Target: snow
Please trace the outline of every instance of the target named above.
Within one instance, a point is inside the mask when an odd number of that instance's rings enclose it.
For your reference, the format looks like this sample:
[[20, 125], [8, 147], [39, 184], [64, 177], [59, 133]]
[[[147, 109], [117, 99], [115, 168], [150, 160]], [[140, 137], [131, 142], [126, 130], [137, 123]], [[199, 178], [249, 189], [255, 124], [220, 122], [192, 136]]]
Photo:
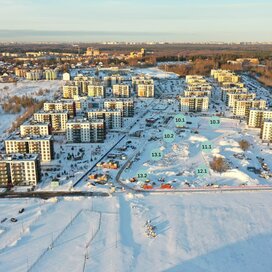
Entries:
[[[10, 128], [12, 123], [20, 114], [7, 114], [3, 112], [1, 105], [1, 100], [2, 102], [7, 98], [15, 95], [20, 96], [26, 95], [31, 96], [39, 100], [44, 99], [50, 99], [54, 97], [54, 95], [61, 85], [63, 83], [60, 81], [33, 81], [23, 80], [16, 83], [0, 83], [0, 132], [6, 132], [4, 131]], [[47, 89], [50, 91], [47, 93], [42, 94], [44, 95], [39, 95], [38, 92], [41, 89]]]
[[[272, 202], [270, 193], [262, 192], [246, 193], [231, 193], [179, 194], [137, 195], [127, 194], [106, 198], [67, 198], [56, 201], [1, 199], [0, 203], [1, 207], [6, 207], [0, 210], [0, 218], [14, 216], [18, 217], [18, 222], [13, 223], [8, 220], [1, 225], [5, 232], [0, 234], [0, 262], [2, 271], [26, 271], [38, 260], [31, 271], [153, 271], [214, 271], [218, 272], [239, 271], [270, 271], [272, 264], [272, 237], [271, 232], [272, 216], [270, 209]], [[144, 232], [144, 225], [146, 220], [150, 220], [156, 227], [157, 237], [153, 239], [146, 236]], [[21, 207], [25, 207], [25, 214], [18, 216], [18, 211]]]

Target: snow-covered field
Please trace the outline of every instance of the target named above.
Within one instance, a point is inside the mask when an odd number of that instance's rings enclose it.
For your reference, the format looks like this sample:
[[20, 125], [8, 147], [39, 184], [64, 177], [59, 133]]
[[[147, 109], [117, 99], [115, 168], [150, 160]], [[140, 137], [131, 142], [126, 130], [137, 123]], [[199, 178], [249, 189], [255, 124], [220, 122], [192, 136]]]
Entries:
[[[28, 95], [38, 99], [50, 99], [54, 97], [54, 95], [62, 84], [62, 81], [33, 81], [23, 80], [16, 83], [0, 83], [0, 101], [4, 101], [6, 98], [17, 95], [18, 96]], [[20, 114], [7, 114], [2, 111], [1, 104], [0, 106], [0, 132], [3, 132], [9, 128], [10, 128], [12, 123]], [[48, 89], [49, 91], [41, 95], [38, 93], [40, 89]]]
[[[5, 222], [0, 224], [1, 228], [0, 241], [0, 263], [1, 271], [66, 271], [183, 271], [194, 272], [202, 271], [217, 272], [242, 271], [254, 272], [259, 271], [270, 272], [272, 265], [272, 216], [270, 209], [272, 202], [271, 193], [262, 192], [246, 193], [181, 194], [138, 195], [122, 194], [118, 196], [106, 198], [82, 198], [50, 200], [45, 201], [36, 199], [24, 200], [0, 200], [0, 219], [7, 218]], [[157, 238], [150, 238], [145, 235], [145, 221], [149, 219], [156, 228]], [[15, 217], [19, 220], [15, 223], [10, 222], [10, 217]], [[23, 206], [25, 210], [20, 216], [18, 212]]]

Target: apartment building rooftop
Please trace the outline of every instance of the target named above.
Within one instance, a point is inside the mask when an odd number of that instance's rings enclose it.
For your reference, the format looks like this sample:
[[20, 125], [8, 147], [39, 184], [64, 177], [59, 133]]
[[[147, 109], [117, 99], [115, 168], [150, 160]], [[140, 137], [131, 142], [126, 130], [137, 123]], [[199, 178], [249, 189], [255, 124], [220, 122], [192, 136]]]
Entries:
[[37, 154], [0, 154], [0, 161], [12, 161], [16, 160], [21, 161], [30, 161], [35, 160], [39, 158], [39, 155]]
[[69, 120], [68, 119], [67, 124], [69, 123], [70, 124], [86, 123], [102, 123], [104, 122], [103, 119], [94, 119], [90, 121], [90, 120], [86, 118], [82, 118], [76, 119], [77, 118]]
[[19, 135], [11, 135], [6, 138], [6, 142], [8, 140], [16, 140], [14, 141], [23, 140], [50, 140], [52, 139], [52, 135], [33, 135], [22, 137]]
[[41, 122], [31, 119], [22, 124], [22, 126], [31, 125], [31, 126], [35, 125], [36, 126], [42, 126], [51, 124], [48, 122]]

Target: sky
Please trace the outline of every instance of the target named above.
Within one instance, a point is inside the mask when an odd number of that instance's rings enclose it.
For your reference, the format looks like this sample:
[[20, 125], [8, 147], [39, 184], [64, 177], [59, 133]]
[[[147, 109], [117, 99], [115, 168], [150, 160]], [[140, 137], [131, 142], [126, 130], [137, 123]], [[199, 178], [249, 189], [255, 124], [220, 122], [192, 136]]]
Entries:
[[35, 42], [39, 41], [52, 42], [56, 41], [77, 42], [129, 41], [141, 42], [150, 41], [189, 42], [239, 42], [243, 41], [262, 42], [272, 42], [272, 0], [170, 0], [0, 0], [0, 42], [10, 41]]

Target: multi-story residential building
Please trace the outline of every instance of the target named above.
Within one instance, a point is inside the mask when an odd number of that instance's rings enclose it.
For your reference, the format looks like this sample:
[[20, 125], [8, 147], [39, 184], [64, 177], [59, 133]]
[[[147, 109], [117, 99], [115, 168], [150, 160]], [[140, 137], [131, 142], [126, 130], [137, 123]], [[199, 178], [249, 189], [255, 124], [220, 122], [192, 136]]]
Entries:
[[271, 143], [272, 141], [272, 119], [264, 119], [264, 120], [261, 130], [261, 134], [260, 134], [262, 141]]
[[44, 73], [44, 78], [47, 80], [56, 80], [58, 77], [58, 70], [46, 70]]
[[248, 89], [247, 88], [233, 87], [221, 87], [221, 99], [222, 101], [226, 101], [227, 99], [227, 94], [230, 93], [237, 93], [241, 94], [242, 93], [246, 94], [248, 93]]
[[69, 120], [67, 123], [67, 130], [66, 134], [67, 140], [68, 142], [79, 143], [100, 143], [104, 142], [105, 136], [105, 124], [103, 119], [97, 120], [92, 120], [76, 119], [74, 120]]
[[53, 143], [52, 136], [33, 136], [25, 137], [21, 138], [21, 137], [11, 135], [6, 141], [5, 139], [5, 150], [7, 154], [39, 154], [40, 156], [41, 161], [45, 162], [49, 162], [53, 159], [54, 155]]
[[93, 56], [93, 57], [101, 55], [100, 54], [100, 50], [99, 49], [95, 49], [91, 47], [88, 47], [86, 52], [86, 56]]
[[43, 71], [41, 70], [34, 70], [26, 72], [26, 79], [29, 80], [41, 80], [43, 77]]
[[129, 98], [131, 96], [130, 87], [128, 84], [117, 84], [113, 85], [113, 96], [119, 98]]
[[75, 96], [79, 96], [81, 92], [80, 86], [76, 85], [75, 82], [67, 82], [63, 87], [63, 98], [74, 99]]
[[199, 96], [193, 96], [191, 97], [180, 97], [180, 110], [183, 112], [204, 112], [208, 110], [209, 106], [209, 97], [207, 96], [197, 97]]
[[242, 99], [244, 100], [235, 100], [233, 111], [233, 113], [235, 116], [246, 117], [248, 118], [250, 111], [251, 108], [264, 109], [266, 108], [266, 101], [264, 100], [257, 100], [249, 99], [251, 100], [246, 100]]
[[213, 70], [215, 69], [211, 70], [211, 76], [212, 76], [220, 83], [227, 82], [236, 83], [240, 82], [240, 77], [234, 73], [230, 71], [226, 70]]
[[94, 77], [83, 76], [82, 74], [78, 74], [74, 79], [74, 81], [75, 85], [79, 87], [80, 92], [82, 95], [86, 95], [88, 92], [88, 86], [91, 85], [96, 85], [98, 84], [98, 80]]
[[57, 101], [45, 102], [43, 108], [45, 113], [46, 112], [50, 112], [54, 111], [61, 112], [68, 112], [68, 118], [74, 118], [76, 115], [76, 107], [75, 102], [74, 100], [70, 100], [64, 99], [66, 100], [59, 100]]
[[119, 75], [111, 75], [113, 76], [108, 76], [104, 77], [104, 86], [107, 87], [111, 87], [116, 84], [121, 84], [123, 80], [123, 77]]
[[137, 91], [137, 85], [141, 84], [146, 85], [154, 85], [154, 80], [147, 76], [141, 75], [143, 76], [133, 76], [132, 78], [132, 82], [133, 90], [136, 91]]
[[247, 119], [247, 123], [249, 127], [256, 128], [261, 128], [265, 119], [272, 119], [272, 109], [257, 109], [251, 108], [253, 109], [250, 109], [248, 118]]
[[102, 119], [105, 121], [106, 129], [121, 129], [123, 125], [123, 119], [121, 110], [116, 110], [96, 109], [92, 109], [87, 112], [88, 119], [92, 121], [93, 120]]
[[229, 82], [222, 82], [221, 85], [222, 87], [227, 88], [245, 88], [245, 84], [241, 82], [235, 82], [237, 83]]
[[189, 97], [194, 96], [199, 97], [208, 96], [210, 99], [211, 95], [211, 91], [210, 90], [200, 91], [195, 90], [195, 91], [188, 90], [184, 90], [184, 92], [183, 96], [185, 97]]
[[14, 154], [10, 155], [4, 154], [0, 154], [0, 186], [10, 187], [11, 186], [22, 185], [31, 186], [35, 186], [39, 183], [40, 179], [40, 165], [39, 156], [36, 154]]
[[39, 122], [49, 122], [52, 128], [52, 132], [65, 132], [66, 130], [66, 124], [68, 120], [68, 112], [61, 112], [53, 111], [47, 112], [41, 111], [33, 114], [33, 119]]
[[237, 100], [247, 100], [254, 99], [256, 98], [256, 94], [254, 93], [232, 93], [228, 92], [227, 94], [226, 92], [226, 100], [225, 102], [228, 107], [234, 107], [236, 99]]
[[206, 83], [206, 79], [203, 76], [199, 75], [187, 75], [185, 80], [187, 84], [204, 84]]
[[19, 77], [25, 77], [26, 78], [27, 69], [25, 68], [20, 68], [16, 67], [14, 70], [16, 76]]
[[52, 131], [50, 123], [44, 123], [38, 122], [34, 120], [31, 120], [25, 123], [20, 126], [20, 133], [21, 137], [29, 136], [34, 135], [46, 136], [51, 135]]
[[154, 84], [137, 84], [136, 87], [136, 92], [138, 97], [145, 97], [147, 98], [154, 97], [155, 93], [155, 89]]
[[118, 109], [116, 110], [121, 110], [123, 118], [124, 117], [133, 117], [134, 115], [134, 101], [131, 99], [122, 99], [118, 100], [114, 99], [104, 100], [104, 108], [108, 110], [113, 110]]
[[196, 83], [192, 83], [187, 86], [188, 91], [210, 91], [212, 90], [212, 86], [208, 83], [200, 83], [202, 84]]
[[97, 97], [104, 98], [105, 96], [105, 87], [102, 85], [98, 85], [99, 84], [95, 85], [88, 85], [88, 96], [93, 97]]

